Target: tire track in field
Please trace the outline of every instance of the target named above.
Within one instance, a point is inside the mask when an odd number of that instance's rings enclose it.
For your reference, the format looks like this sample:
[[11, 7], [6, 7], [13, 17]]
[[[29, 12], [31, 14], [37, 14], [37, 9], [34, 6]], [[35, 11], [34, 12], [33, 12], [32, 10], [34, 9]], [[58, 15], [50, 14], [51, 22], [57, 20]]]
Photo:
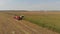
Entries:
[[16, 27], [14, 28], [9, 32], [13, 33], [14, 32], [16, 34], [25, 34], [23, 31], [22, 32], [20, 28], [15, 25], [17, 24], [13, 24], [16, 22], [12, 23], [13, 22], [8, 19], [10, 23], [11, 23], [13, 27]]
[[[33, 30], [25, 25], [23, 24], [21, 24], [22, 22], [18, 22], [18, 21], [12, 19], [11, 21], [13, 21], [16, 22], [16, 25], [17, 25], [22, 28], [24, 31], [27, 31], [27, 33], [31, 33], [31, 34], [41, 34], [36, 31], [34, 29]], [[9, 19], [10, 20], [10, 19]], [[15, 23], [14, 23], [15, 24]], [[19, 24], [20, 23], [20, 24]]]
[[[17, 24], [23, 24], [23, 26], [27, 26], [25, 27], [37, 33], [38, 34], [40, 33], [41, 34], [39, 31], [33, 28], [32, 28], [26, 24], [24, 24], [24, 23], [20, 21], [21, 22], [17, 21], [18, 22], [20, 23]], [[26, 23], [26, 22], [25, 21], [25, 23]]]
[[21, 28], [17, 23], [16, 25], [16, 22], [8, 18], [8, 20], [9, 20], [12, 25], [13, 23], [13, 26], [15, 26], [17, 31], [18, 31], [19, 34], [20, 34], [20, 31], [22, 31], [22, 33], [21, 34], [27, 34], [29, 33], [25, 33], [27, 32]]

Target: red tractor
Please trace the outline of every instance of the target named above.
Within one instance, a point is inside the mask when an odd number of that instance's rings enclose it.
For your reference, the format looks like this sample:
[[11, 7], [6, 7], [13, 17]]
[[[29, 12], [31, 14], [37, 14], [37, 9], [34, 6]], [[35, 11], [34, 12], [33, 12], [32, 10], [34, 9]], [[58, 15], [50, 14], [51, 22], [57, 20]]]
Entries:
[[14, 16], [14, 18], [18, 20], [22, 20], [24, 16]]

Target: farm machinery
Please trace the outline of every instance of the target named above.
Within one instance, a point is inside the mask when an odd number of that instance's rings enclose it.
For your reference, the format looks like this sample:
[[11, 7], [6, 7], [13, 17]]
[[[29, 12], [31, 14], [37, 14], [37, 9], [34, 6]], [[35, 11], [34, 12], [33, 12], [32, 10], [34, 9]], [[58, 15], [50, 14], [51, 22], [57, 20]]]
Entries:
[[14, 16], [14, 19], [19, 20], [21, 20], [25, 17], [22, 15], [20, 16]]

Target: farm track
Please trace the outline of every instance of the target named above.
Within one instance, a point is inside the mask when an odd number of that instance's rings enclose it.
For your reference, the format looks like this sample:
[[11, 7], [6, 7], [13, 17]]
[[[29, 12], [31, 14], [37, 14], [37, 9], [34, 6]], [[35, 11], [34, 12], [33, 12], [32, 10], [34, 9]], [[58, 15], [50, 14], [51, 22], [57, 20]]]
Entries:
[[[18, 21], [14, 19], [13, 19], [12, 15], [10, 18], [8, 15], [4, 15], [6, 16], [0, 18], [1, 19], [0, 26], [0, 34], [58, 34], [58, 33], [51, 31], [45, 28], [43, 28], [39, 26], [38, 26], [35, 24], [33, 24], [28, 21], [23, 20], [19, 21]], [[7, 19], [4, 19], [5, 18]], [[3, 21], [4, 21], [4, 22], [3, 23]]]

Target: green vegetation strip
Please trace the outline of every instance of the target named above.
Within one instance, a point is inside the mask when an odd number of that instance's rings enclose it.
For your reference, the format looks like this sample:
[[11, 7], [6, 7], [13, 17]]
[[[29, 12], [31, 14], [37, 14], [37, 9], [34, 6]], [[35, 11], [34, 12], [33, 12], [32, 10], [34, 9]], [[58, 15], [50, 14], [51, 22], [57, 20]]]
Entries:
[[25, 15], [24, 21], [25, 20], [27, 20], [38, 25], [43, 27], [47, 27], [49, 29], [60, 33], [60, 15], [52, 15], [48, 14], [50, 15]]

